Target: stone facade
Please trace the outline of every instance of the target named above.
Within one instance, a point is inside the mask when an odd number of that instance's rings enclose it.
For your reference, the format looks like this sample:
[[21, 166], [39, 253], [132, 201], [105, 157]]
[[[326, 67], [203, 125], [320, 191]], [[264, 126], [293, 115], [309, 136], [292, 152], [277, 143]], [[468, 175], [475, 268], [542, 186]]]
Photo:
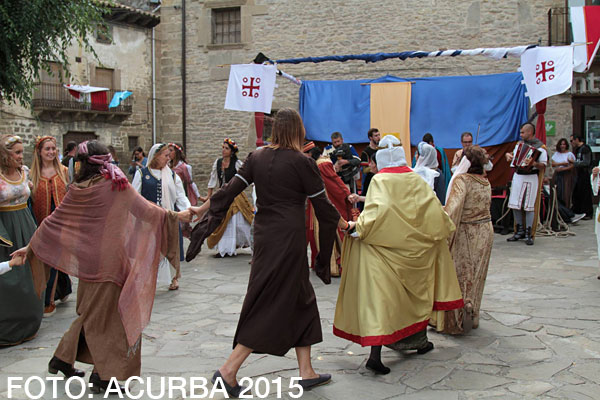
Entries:
[[[148, 149], [152, 144], [152, 130], [151, 107], [152, 90], [151, 71], [151, 29], [131, 24], [111, 22], [112, 43], [105, 43], [92, 37], [91, 42], [98, 58], [77, 45], [73, 45], [68, 49], [71, 76], [63, 79], [65, 83], [94, 86], [97, 68], [113, 69], [111, 90], [128, 90], [134, 93], [127, 103], [132, 105], [131, 112], [118, 115], [111, 111], [94, 114], [88, 111], [77, 113], [57, 105], [53, 105], [41, 111], [34, 104], [33, 109], [19, 104], [0, 104], [0, 132], [20, 135], [24, 138], [26, 151], [25, 163], [30, 164], [35, 137], [39, 135], [51, 135], [56, 137], [59, 150], [64, 148], [63, 139], [68, 132], [95, 134], [103, 143], [115, 146], [122, 166], [127, 169], [131, 155], [129, 147], [130, 137], [137, 137], [138, 144]], [[52, 95], [38, 94], [33, 97], [44, 100], [45, 97], [65, 96], [66, 91], [57, 81], [53, 84]], [[41, 82], [53, 78], [42, 75]]]
[[[221, 140], [229, 136], [240, 143], [242, 157], [255, 146], [253, 114], [223, 109], [229, 71], [228, 64], [249, 63], [260, 52], [273, 59], [340, 54], [351, 54], [413, 50], [464, 49], [482, 47], [505, 47], [548, 42], [548, 9], [566, 6], [564, 0], [416, 1], [313, 0], [307, 1], [283, 0], [187, 0], [185, 5], [186, 15], [186, 47], [187, 115], [186, 122], [187, 152], [199, 187], [204, 186], [214, 159], [220, 155]], [[491, 74], [517, 71], [520, 59], [489, 60], [483, 57], [448, 57], [432, 59], [389, 60], [370, 64], [354, 61], [344, 63], [330, 62], [318, 64], [281, 65], [282, 70], [298, 78], [307, 80], [375, 78], [387, 74], [406, 77]], [[160, 38], [162, 49], [159, 91], [163, 138], [167, 140], [182, 140], [181, 26], [182, 0], [163, 0], [161, 11]], [[240, 6], [241, 10], [241, 44], [211, 45], [211, 9]], [[549, 138], [548, 146], [553, 147], [556, 140], [572, 132], [571, 98], [568, 94], [549, 99], [545, 119], [556, 121], [557, 136]], [[278, 77], [273, 108], [298, 107], [298, 86]]]

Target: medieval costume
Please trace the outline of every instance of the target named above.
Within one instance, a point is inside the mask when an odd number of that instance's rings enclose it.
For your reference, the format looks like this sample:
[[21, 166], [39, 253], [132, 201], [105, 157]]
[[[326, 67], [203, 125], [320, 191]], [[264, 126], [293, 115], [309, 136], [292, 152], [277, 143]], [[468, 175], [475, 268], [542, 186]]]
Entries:
[[295, 150], [280, 148], [263, 147], [250, 154], [237, 174], [210, 199], [210, 208], [206, 216], [193, 230], [191, 242], [186, 255], [188, 261], [194, 258], [200, 250], [202, 243], [217, 226], [222, 223], [236, 197], [250, 184], [255, 183], [257, 195], [257, 211], [254, 228], [254, 250], [248, 287], [234, 340], [234, 346], [239, 343], [257, 352], [283, 356], [293, 347], [309, 346], [322, 341], [322, 332], [315, 294], [309, 280], [309, 272], [306, 248], [305, 223], [305, 201], [310, 198], [319, 222], [320, 253], [317, 258], [316, 272], [326, 283], [330, 283], [329, 261], [337, 226], [340, 216], [329, 200], [317, 167], [314, 161]]
[[[39, 174], [37, 187], [33, 189], [32, 202], [34, 215], [38, 225], [56, 209], [61, 203], [67, 192], [67, 185], [58, 172], [49, 179]], [[46, 265], [47, 282], [44, 303], [46, 312], [50, 312], [54, 311], [54, 300], [60, 300], [64, 301], [72, 291], [71, 281], [68, 275], [51, 267]], [[68, 177], [68, 168], [61, 165], [63, 177]]]
[[572, 209], [575, 214], [585, 213], [587, 220], [593, 216], [593, 207], [592, 192], [590, 182], [590, 169], [592, 165], [592, 153], [590, 148], [587, 144], [583, 143], [575, 150], [575, 160], [574, 165], [576, 173], [576, 181], [572, 195]]
[[[43, 313], [43, 300], [39, 297], [43, 292], [45, 285], [43, 266], [37, 273], [42, 276], [35, 287], [33, 278], [32, 269], [27, 262], [24, 267], [15, 268], [0, 276], [0, 329], [0, 346], [7, 345], [14, 345], [33, 338], [36, 334], [40, 326]], [[30, 195], [30, 190], [28, 184], [28, 168], [23, 166], [21, 170], [21, 179], [17, 181], [10, 181], [0, 173], [0, 261], [8, 261], [12, 252], [27, 245], [35, 231], [36, 227], [33, 217], [27, 206], [27, 201]]]
[[[517, 167], [513, 177], [508, 207], [512, 209], [515, 221], [515, 233], [512, 237], [507, 239], [507, 241], [515, 241], [526, 238], [526, 244], [533, 245], [538, 221], [542, 182], [544, 173], [544, 169], [530, 168]], [[541, 153], [536, 162], [546, 165], [548, 158], [544, 144], [538, 139], [534, 137], [524, 143], [537, 149]], [[518, 143], [513, 150], [513, 161], [517, 155]], [[526, 216], [524, 220], [522, 210]]]
[[[174, 211], [181, 211], [186, 210], [190, 207], [190, 203], [186, 196], [182, 183], [178, 175], [173, 172], [168, 166], [164, 166], [161, 170], [154, 169], [147, 167], [142, 168], [136, 171], [132, 184], [133, 188], [146, 199], [154, 203], [167, 210]], [[177, 281], [180, 277], [179, 263], [170, 265], [175, 269], [175, 275], [171, 274], [168, 261], [165, 257], [160, 263], [158, 275], [158, 283], [171, 284], [170, 289], [178, 289]], [[161, 151], [165, 144], [160, 143], [153, 146], [150, 151], [148, 157], [150, 165], [155, 154]], [[183, 261], [183, 239], [180, 231], [179, 238], [180, 253], [181, 255], [180, 261]]]
[[198, 203], [198, 199], [200, 195], [192, 177], [192, 167], [188, 164], [182, 161], [178, 161], [180, 162], [172, 169], [180, 178], [187, 198], [192, 206], [196, 206]]
[[[334, 170], [333, 164], [328, 156], [321, 156], [315, 161], [318, 167], [325, 186], [327, 196], [340, 214], [347, 221], [352, 220], [352, 205], [347, 198], [351, 192]], [[311, 250], [311, 269], [315, 267], [316, 257], [319, 251], [319, 245], [317, 239], [319, 235], [319, 225], [313, 208], [310, 199], [307, 201], [307, 235]], [[340, 276], [339, 264], [341, 256], [342, 232], [338, 228], [330, 262], [331, 276]]]
[[[438, 167], [437, 153], [434, 147], [424, 142], [420, 142], [417, 147], [419, 155], [414, 167], [413, 171], [422, 177], [425, 181], [436, 193], [439, 198], [438, 191], [441, 195], [443, 191], [445, 197], [445, 184], [443, 178], [440, 178], [440, 171]], [[446, 199], [440, 199], [442, 203]], [[441, 183], [444, 187], [440, 187]]]
[[[236, 255], [236, 248], [250, 247], [251, 241], [251, 226], [254, 216], [251, 203], [245, 193], [242, 192], [235, 198], [230, 207], [225, 218], [222, 222], [214, 231], [208, 239], [207, 244], [209, 248], [217, 248], [218, 254], [222, 257]], [[214, 162], [208, 184], [209, 189], [221, 188], [233, 178], [242, 165], [242, 161], [237, 159], [236, 155], [232, 155], [228, 168], [223, 168], [223, 158], [219, 158]]]
[[575, 169], [569, 167], [565, 167], [564, 164], [568, 165], [575, 162], [575, 158], [574, 154], [568, 151], [562, 152], [557, 151], [553, 154], [551, 159], [553, 163], [560, 164], [561, 166], [555, 169], [552, 179], [553, 184], [556, 185], [556, 189], [557, 199], [566, 207], [570, 209], [575, 178]]
[[[491, 187], [489, 181], [481, 175], [464, 173], [453, 176], [447, 202], [444, 208], [457, 228], [450, 236], [448, 242], [456, 270], [459, 283], [465, 304], [470, 303], [470, 308], [472, 315], [465, 316], [463, 310], [443, 311], [437, 312], [436, 321], [437, 331], [454, 334], [464, 333], [463, 320], [470, 318], [467, 324], [472, 324], [475, 329], [479, 323], [479, 312], [490, 259], [494, 233], [490, 215], [491, 193]], [[470, 163], [465, 156], [461, 163]], [[469, 325], [466, 330], [470, 329]]]
[[[77, 302], [77, 318], [63, 336], [50, 363], [50, 372], [57, 373], [52, 364], [57, 360], [72, 369], [73, 362], [78, 361], [94, 365], [94, 373], [104, 382], [114, 378], [121, 381], [141, 374], [141, 333], [150, 320], [157, 278], [158, 265], [162, 257], [167, 257], [173, 265], [179, 266], [178, 225], [177, 214], [148, 202], [129, 185], [124, 174], [109, 161], [109, 154], [89, 157], [86, 163], [103, 165], [98, 176], [72, 185], [60, 207], [45, 219], [32, 238], [29, 247], [29, 257], [33, 264], [44, 262], [79, 279]], [[84, 142], [80, 147], [80, 154], [88, 152]]]
[[[599, 259], [600, 261], [600, 207], [597, 206], [594, 220], [595, 222], [595, 232], [597, 239], [597, 248]], [[590, 178], [591, 182], [591, 187], [594, 197], [598, 195], [600, 187], [600, 174], [595, 176], [592, 174]], [[597, 278], [600, 279], [600, 273]], [[600, 167], [600, 163], [599, 165], [598, 167]]]
[[364, 346], [373, 346], [367, 367], [379, 373], [388, 373], [389, 369], [381, 364], [380, 353], [382, 344], [398, 350], [415, 349], [425, 352], [434, 347], [427, 340], [426, 331], [432, 311], [457, 309], [464, 306], [454, 267], [448, 248], [447, 239], [455, 227], [431, 189], [420, 176], [407, 167], [403, 149], [395, 137], [388, 135], [381, 140], [379, 146], [389, 148], [377, 151], [378, 173], [373, 177], [365, 202], [365, 207], [356, 224], [356, 233], [345, 238], [342, 251], [342, 276], [336, 308], [333, 334]]

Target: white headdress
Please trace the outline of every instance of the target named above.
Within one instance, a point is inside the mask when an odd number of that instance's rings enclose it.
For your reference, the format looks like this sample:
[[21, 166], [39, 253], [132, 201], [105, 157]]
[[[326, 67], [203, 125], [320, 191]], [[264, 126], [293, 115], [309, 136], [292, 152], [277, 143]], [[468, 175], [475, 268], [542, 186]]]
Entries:
[[434, 189], [435, 179], [441, 174], [436, 170], [438, 165], [436, 148], [424, 142], [419, 142], [418, 147], [419, 157], [413, 170], [425, 180], [432, 189]]
[[379, 150], [377, 152], [376, 161], [378, 170], [386, 168], [402, 166], [406, 166], [407, 164], [404, 150], [401, 145], [401, 141], [393, 135], [385, 135], [380, 141], [378, 145]]

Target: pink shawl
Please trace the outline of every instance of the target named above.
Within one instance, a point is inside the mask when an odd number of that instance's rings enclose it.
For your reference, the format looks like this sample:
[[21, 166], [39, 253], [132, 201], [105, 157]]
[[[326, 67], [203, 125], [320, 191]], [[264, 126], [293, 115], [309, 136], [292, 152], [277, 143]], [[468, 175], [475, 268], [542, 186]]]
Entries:
[[119, 310], [129, 345], [134, 346], [142, 331], [149, 322], [154, 299], [159, 261], [164, 255], [178, 271], [179, 264], [178, 222], [176, 215], [145, 200], [129, 184], [121, 191], [111, 190], [112, 180], [103, 180], [84, 188], [72, 185], [60, 206], [44, 220], [30, 241], [30, 248], [39, 260], [59, 270], [88, 282], [112, 282], [122, 288], [119, 300]]

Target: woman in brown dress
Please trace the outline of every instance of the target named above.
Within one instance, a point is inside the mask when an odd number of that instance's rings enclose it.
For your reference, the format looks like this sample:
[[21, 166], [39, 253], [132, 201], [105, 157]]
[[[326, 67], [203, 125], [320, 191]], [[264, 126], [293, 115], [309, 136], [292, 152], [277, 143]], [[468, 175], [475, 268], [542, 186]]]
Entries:
[[493, 229], [490, 212], [491, 194], [491, 186], [485, 175], [483, 168], [488, 158], [486, 152], [478, 146], [473, 146], [464, 150], [466, 159], [463, 163], [470, 162], [467, 172], [456, 176], [452, 179], [448, 200], [444, 208], [456, 226], [456, 231], [449, 237], [449, 246], [454, 262], [465, 305], [463, 309], [441, 312], [437, 316], [437, 331], [453, 334], [467, 333], [471, 328], [477, 328], [479, 324], [479, 313], [493, 242]]
[[247, 291], [234, 340], [234, 349], [227, 361], [213, 376], [213, 381], [222, 380], [230, 396], [237, 397], [242, 389], [236, 379], [237, 372], [247, 357], [253, 352], [282, 356], [295, 347], [301, 378], [300, 385], [305, 389], [329, 382], [330, 374], [317, 374], [311, 364], [311, 346], [322, 341], [321, 324], [314, 291], [309, 280], [304, 210], [307, 196], [311, 201], [319, 221], [321, 252], [317, 258], [316, 271], [325, 283], [330, 283], [329, 262], [337, 225], [348, 226], [326, 196], [324, 185], [314, 160], [303, 155], [304, 128], [300, 115], [290, 108], [278, 111], [274, 121], [272, 143], [251, 153], [236, 175], [200, 209], [209, 209], [207, 216], [195, 227], [186, 259], [190, 261], [199, 252], [201, 244], [222, 220], [235, 197], [251, 184], [255, 184], [258, 210], [255, 218], [253, 259]]

